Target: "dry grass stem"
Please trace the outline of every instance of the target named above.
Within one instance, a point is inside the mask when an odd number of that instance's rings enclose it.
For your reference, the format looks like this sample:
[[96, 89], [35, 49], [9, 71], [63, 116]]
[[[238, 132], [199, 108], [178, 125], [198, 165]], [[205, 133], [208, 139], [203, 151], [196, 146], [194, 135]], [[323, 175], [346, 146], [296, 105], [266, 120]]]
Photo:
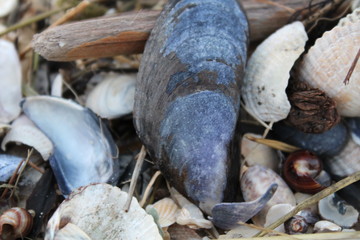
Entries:
[[145, 204], [151, 191], [151, 189], [153, 186], [156, 180], [161, 174], [161, 172], [160, 171], [156, 171], [154, 175], [152, 177], [150, 181], [145, 190], [144, 195], [140, 203], [140, 206], [143, 207], [144, 207]]
[[265, 227], [258, 226], [254, 224], [250, 224], [243, 222], [239, 221], [241, 222], [237, 222], [241, 225], [248, 226], [246, 227], [254, 228], [254, 229], [269, 233], [270, 234], [277, 234], [275, 235], [290, 237], [288, 238], [292, 239], [296, 240], [297, 238], [285, 233], [279, 232], [272, 229], [269, 229]]
[[284, 143], [280, 141], [268, 139], [262, 138], [257, 138], [250, 135], [245, 135], [247, 139], [248, 139], [257, 143], [263, 144], [275, 149], [290, 153], [296, 151], [301, 149], [297, 147], [289, 144]]

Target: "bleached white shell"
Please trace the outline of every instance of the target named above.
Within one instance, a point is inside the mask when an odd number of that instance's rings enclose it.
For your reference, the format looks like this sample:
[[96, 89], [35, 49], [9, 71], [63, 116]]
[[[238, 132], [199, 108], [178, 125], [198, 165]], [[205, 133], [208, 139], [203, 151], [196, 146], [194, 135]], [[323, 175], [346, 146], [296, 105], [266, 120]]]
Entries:
[[314, 45], [305, 56], [299, 67], [299, 79], [305, 81], [311, 86], [322, 90], [336, 102], [338, 111], [340, 115], [349, 117], [354, 116], [360, 116], [360, 64], [357, 64], [352, 74], [348, 84], [344, 85], [344, 81], [352, 64], [359, 49], [360, 43], [360, 22], [349, 22], [342, 26], [335, 26], [332, 30], [325, 32], [321, 38], [317, 39]]
[[78, 227], [74, 224], [70, 223], [68, 223], [61, 229], [57, 232], [54, 238], [54, 240], [91, 240], [91, 238]]
[[360, 171], [360, 145], [356, 144], [351, 137], [348, 141], [347, 143], [341, 152], [337, 155], [328, 159], [327, 162], [327, 166], [328, 166], [331, 173], [337, 175], [341, 177], [345, 177], [354, 173], [358, 171]]
[[175, 222], [181, 225], [186, 225], [191, 228], [196, 229], [202, 228], [209, 229], [213, 227], [213, 225], [210, 220], [205, 219], [203, 214], [199, 208], [188, 200], [173, 188], [170, 188], [170, 191], [171, 195], [181, 207], [181, 209], [178, 214]]
[[252, 201], [263, 195], [266, 191], [273, 183], [277, 183], [278, 187], [274, 195], [268, 202], [264, 208], [254, 217], [252, 219], [255, 224], [262, 226], [264, 226], [265, 222], [265, 218], [269, 209], [274, 205], [282, 203], [287, 203], [293, 206], [297, 204], [293, 193], [289, 187], [279, 175], [270, 169], [264, 167], [259, 165], [255, 165], [250, 167], [246, 169], [241, 177], [240, 181], [241, 185], [241, 190], [245, 201]]
[[62, 202], [49, 221], [47, 226], [45, 240], [53, 240], [62, 225], [66, 222], [74, 224], [92, 239], [102, 239], [113, 240], [126, 239], [162, 239], [152, 216], [147, 214], [140, 206], [135, 198], [132, 199], [131, 205], [129, 211], [125, 212], [124, 206], [128, 196], [126, 192], [121, 191], [119, 188], [106, 184], [96, 184], [80, 188], [72, 193], [66, 200]]
[[305, 44], [308, 38], [303, 25], [301, 22], [294, 22], [283, 27], [271, 35], [263, 42], [259, 45], [248, 61], [241, 91], [245, 104], [252, 113], [263, 121], [278, 121], [287, 117], [290, 110], [290, 105], [285, 90], [288, 85], [288, 81], [290, 76], [290, 71], [296, 60], [304, 50]]
[[[0, 96], [0, 123], [8, 123], [16, 118], [20, 113], [20, 106], [19, 104], [21, 100], [21, 68], [17, 52], [12, 42], [0, 39], [0, 89], [2, 89]], [[4, 2], [8, 0], [4, 0], [0, 2]]]
[[326, 220], [323, 220], [316, 222], [314, 226], [314, 231], [317, 232], [340, 232], [342, 228], [336, 224], [332, 222]]
[[62, 86], [64, 81], [63, 77], [60, 73], [58, 74], [57, 74], [52, 83], [51, 88], [51, 94], [52, 96], [56, 96], [61, 97], [62, 95], [62, 89], [63, 91]]
[[[272, 206], [269, 210], [266, 215], [266, 218], [264, 226], [266, 227], [269, 226], [276, 221], [281, 217], [285, 215], [294, 209], [294, 206], [290, 204], [286, 203], [281, 203], [283, 204], [277, 204]], [[282, 224], [273, 230], [281, 232], [285, 232], [284, 224]]]
[[2, 17], [6, 16], [12, 12], [18, 4], [18, 0], [0, 0], [0, 17]]
[[250, 238], [259, 232], [259, 230], [243, 225], [241, 225], [229, 231], [224, 235], [220, 235], [219, 238], [220, 239], [233, 239], [246, 238]]
[[136, 74], [118, 75], [120, 74], [111, 73], [106, 76], [104, 80], [97, 85], [89, 94], [86, 101], [86, 106], [91, 109], [101, 117], [110, 119], [120, 117], [127, 114], [131, 113], [133, 110], [136, 78]]
[[158, 222], [161, 228], [166, 227], [167, 227], [175, 223], [178, 212], [180, 209], [174, 201], [170, 198], [164, 198], [151, 205], [150, 204], [147, 208], [148, 210], [148, 207], [153, 207], [157, 211], [159, 218]]
[[277, 155], [275, 150], [263, 144], [257, 143], [248, 139], [246, 136], [249, 135], [254, 137], [261, 138], [261, 136], [259, 135], [254, 134], [250, 133], [246, 133], [242, 138], [241, 143], [241, 154], [244, 158], [244, 160], [248, 166], [259, 165], [261, 165], [267, 168], [269, 168], [275, 171], [277, 171], [277, 170], [279, 166], [279, 158]]
[[41, 155], [44, 160], [47, 160], [53, 152], [53, 145], [46, 135], [39, 130], [30, 119], [29, 119], [24, 115], [22, 115], [13, 122], [11, 126], [11, 130], [7, 133], [3, 140], [1, 144], [1, 149], [5, 151], [7, 143], [12, 142], [18, 142], [32, 147], [36, 149]]
[[352, 13], [350, 13], [345, 17], [341, 19], [340, 20], [338, 24], [336, 25], [339, 26], [344, 26], [357, 22], [359, 22], [360, 18], [360, 8], [356, 8]]

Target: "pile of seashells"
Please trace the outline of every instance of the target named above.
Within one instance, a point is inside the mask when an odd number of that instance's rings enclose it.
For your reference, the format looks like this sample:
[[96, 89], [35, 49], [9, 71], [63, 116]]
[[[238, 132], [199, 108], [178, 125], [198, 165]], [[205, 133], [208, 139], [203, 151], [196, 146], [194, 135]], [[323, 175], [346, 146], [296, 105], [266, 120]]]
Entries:
[[[244, 10], [235, 0], [170, 0], [166, 4], [150, 36], [142, 56], [139, 69], [132, 69], [137, 57], [90, 60], [80, 60], [73, 64], [57, 66], [61, 71], [55, 73], [39, 68], [35, 84], [24, 83], [27, 75], [11, 35], [0, 39], [0, 139], [1, 143], [0, 164], [0, 239], [106, 239], [218, 239], [249, 238], [266, 229], [270, 235], [286, 234], [306, 234], [332, 232], [350, 232], [354, 238], [359, 238], [360, 184], [356, 183], [307, 206], [274, 229], [267, 229], [282, 216], [294, 210], [300, 204], [340, 180], [360, 171], [360, 64], [356, 64], [360, 56], [360, 10], [358, 1], [351, 1], [345, 15], [311, 44], [304, 22], [294, 21], [272, 33], [248, 55], [249, 27]], [[328, 127], [317, 127], [314, 133], [307, 133], [286, 122], [293, 104], [287, 99], [290, 81], [298, 81], [313, 89], [318, 89], [334, 102], [338, 118]], [[0, 1], [0, 18], [6, 18], [19, 5], [18, 1]], [[143, 167], [136, 165], [142, 157], [136, 155], [143, 144], [148, 152]], [[307, 110], [315, 112], [320, 107], [303, 103]], [[51, 73], [50, 84], [42, 82], [43, 77]], [[137, 183], [134, 197], [131, 188]], [[137, 167], [141, 176], [135, 179]], [[51, 65], [43, 59], [42, 66]], [[269, 136], [260, 135], [264, 130]], [[207, 25], [209, 16], [213, 21]]]

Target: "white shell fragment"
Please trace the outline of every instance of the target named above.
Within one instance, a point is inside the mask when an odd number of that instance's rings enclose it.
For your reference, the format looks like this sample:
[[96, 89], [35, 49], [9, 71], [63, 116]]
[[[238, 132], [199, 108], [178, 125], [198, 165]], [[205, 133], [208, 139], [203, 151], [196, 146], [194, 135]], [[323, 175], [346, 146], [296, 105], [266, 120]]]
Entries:
[[323, 219], [331, 221], [338, 225], [342, 227], [346, 227], [348, 228], [353, 226], [357, 221], [359, 216], [359, 212], [352, 206], [341, 199], [334, 194], [332, 194], [327, 197], [322, 199], [318, 202], [319, 209], [319, 213]]
[[170, 198], [164, 198], [151, 205], [147, 206], [146, 210], [150, 207], [154, 208], [157, 211], [159, 219], [158, 220], [160, 227], [167, 227], [175, 223], [177, 218], [178, 212], [180, 209], [174, 201]]
[[356, 116], [360, 116], [360, 64], [357, 64], [347, 84], [344, 82], [359, 49], [360, 43], [360, 23], [358, 18], [356, 22], [348, 22], [342, 26], [335, 26], [332, 30], [325, 32], [321, 38], [317, 39], [314, 45], [305, 56], [299, 67], [299, 79], [305, 81], [313, 87], [321, 89], [323, 91], [336, 102], [338, 111], [340, 115], [349, 117]]
[[64, 223], [70, 223], [75, 225], [93, 240], [97, 239], [118, 240], [122, 239], [126, 240], [131, 239], [146, 239], [153, 240], [162, 239], [152, 216], [147, 214], [140, 206], [135, 198], [133, 198], [128, 213], [124, 209], [128, 194], [122, 191], [118, 188], [107, 184], [96, 184], [83, 187], [74, 192], [64, 201], [60, 205], [49, 221], [47, 226], [45, 240], [51, 240], [56, 239], [57, 232], [62, 229]]
[[[276, 221], [281, 217], [285, 215], [294, 209], [294, 206], [290, 204], [286, 203], [281, 203], [283, 204], [277, 204], [272, 206], [269, 210], [266, 215], [266, 218], [264, 226], [267, 227], [269, 226]], [[284, 224], [282, 224], [273, 230], [276, 230], [274, 231], [283, 232], [284, 234], [285, 230]]]
[[54, 238], [54, 240], [91, 240], [91, 238], [78, 227], [75, 225], [71, 223], [67, 223], [66, 225], [57, 232]]
[[261, 138], [261, 136], [256, 134], [248, 133], [247, 133], [242, 137], [241, 144], [241, 154], [244, 158], [245, 163], [246, 162], [247, 166], [260, 165], [265, 166], [263, 167], [269, 168], [275, 171], [277, 171], [277, 170], [279, 166], [279, 158], [275, 150], [272, 148], [263, 144], [257, 143], [248, 139], [249, 138], [245, 137], [249, 135], [253, 137]]
[[241, 190], [245, 201], [252, 201], [263, 195], [268, 188], [274, 183], [278, 184], [278, 188], [273, 196], [266, 205], [256, 216], [252, 218], [253, 222], [258, 225], [264, 226], [267, 213], [272, 206], [281, 203], [286, 203], [295, 206], [296, 202], [294, 195], [291, 190], [281, 177], [276, 173], [270, 169], [263, 167], [259, 165], [255, 165], [250, 167], [246, 169], [241, 177], [240, 181], [241, 185]]
[[264, 121], [278, 121], [286, 118], [290, 110], [290, 105], [285, 90], [288, 85], [288, 81], [290, 76], [290, 71], [295, 62], [304, 50], [305, 44], [308, 38], [302, 23], [297, 21], [281, 28], [271, 35], [263, 42], [259, 45], [248, 61], [242, 87], [242, 96], [247, 107], [255, 116]]
[[44, 160], [47, 160], [53, 152], [53, 145], [46, 135], [39, 130], [30, 119], [29, 119], [24, 115], [22, 115], [13, 122], [11, 126], [11, 130], [7, 133], [3, 140], [1, 144], [1, 149], [5, 151], [6, 149], [6, 145], [10, 142], [16, 142], [24, 144], [32, 147], [38, 151], [41, 155]]
[[96, 113], [103, 118], [108, 118], [110, 119], [120, 117], [127, 114], [131, 113], [133, 110], [136, 78], [136, 74], [118, 75], [120, 74], [111, 73], [106, 75], [105, 79], [96, 86], [89, 94], [86, 101], [86, 106], [93, 110]]
[[54, 96], [61, 97], [62, 95], [62, 90], [63, 90], [62, 88], [64, 80], [62, 75], [60, 73], [58, 74], [57, 74], [52, 83], [51, 88], [51, 95]]
[[328, 166], [331, 173], [341, 177], [345, 177], [350, 175], [358, 171], [360, 171], [360, 145], [356, 144], [353, 139], [354, 138], [349, 138], [348, 142], [339, 154], [328, 159], [327, 160], [327, 166]]
[[213, 226], [212, 222], [204, 218], [203, 214], [199, 208], [188, 200], [173, 188], [170, 188], [170, 192], [173, 199], [175, 199], [177, 203], [181, 206], [181, 209], [178, 214], [175, 222], [181, 225], [186, 225], [191, 228], [193, 229], [197, 229], [202, 228], [209, 229], [213, 227]]
[[[0, 123], [8, 123], [16, 118], [20, 113], [20, 108], [19, 104], [21, 100], [21, 67], [18, 56], [17, 52], [12, 42], [0, 39], [0, 89], [2, 89], [0, 96]], [[4, 0], [0, 2], [5, 2], [9, 0]]]
[[18, 0], [0, 0], [0, 17], [4, 17], [8, 15], [15, 9], [18, 4]]
[[314, 226], [314, 231], [319, 233], [330, 232], [339, 232], [343, 229], [341, 227], [332, 222], [326, 220], [322, 220], [317, 222], [316, 222]]

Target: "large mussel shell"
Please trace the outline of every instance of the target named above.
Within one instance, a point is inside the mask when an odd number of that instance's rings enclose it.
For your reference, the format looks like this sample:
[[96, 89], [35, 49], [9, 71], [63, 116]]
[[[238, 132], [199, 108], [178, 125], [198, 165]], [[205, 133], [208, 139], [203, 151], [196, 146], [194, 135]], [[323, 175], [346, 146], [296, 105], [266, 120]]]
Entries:
[[224, 200], [232, 200], [236, 191], [239, 167], [238, 159], [238, 138], [234, 134], [236, 129], [240, 104], [240, 82], [243, 74], [246, 61], [248, 38], [248, 24], [244, 12], [235, 0], [182, 0], [178, 1], [172, 0], [167, 4], [157, 22], [146, 45], [137, 80], [134, 110], [134, 123], [139, 136], [167, 180], [179, 190], [182, 194], [186, 195], [200, 206], [205, 211], [210, 215], [212, 206]]

